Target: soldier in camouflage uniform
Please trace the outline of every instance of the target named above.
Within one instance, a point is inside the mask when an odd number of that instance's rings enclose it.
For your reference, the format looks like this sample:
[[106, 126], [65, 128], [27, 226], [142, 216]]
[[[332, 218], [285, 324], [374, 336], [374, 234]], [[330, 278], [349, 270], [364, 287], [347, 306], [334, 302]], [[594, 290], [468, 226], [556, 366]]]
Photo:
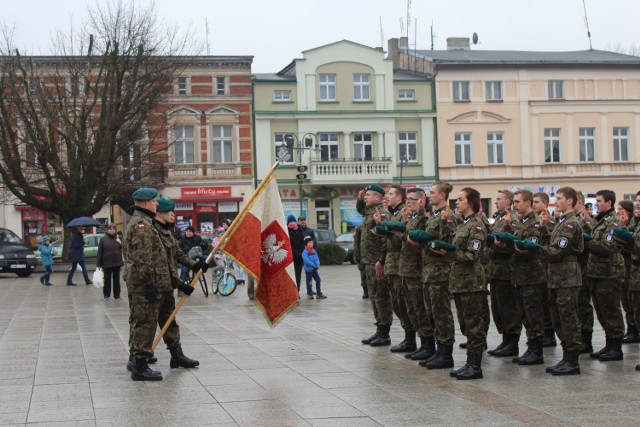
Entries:
[[412, 326], [420, 339], [421, 345], [416, 351], [404, 356], [412, 360], [426, 360], [435, 354], [435, 342], [432, 322], [432, 314], [425, 303], [424, 296], [424, 285], [422, 279], [422, 250], [419, 245], [411, 245], [407, 239], [409, 230], [423, 230], [427, 220], [426, 212], [424, 208], [426, 201], [426, 196], [423, 190], [419, 188], [412, 188], [407, 191], [405, 214], [406, 229], [404, 233], [393, 231], [401, 237], [401, 253], [398, 270], [404, 289], [407, 314]]
[[[454, 361], [452, 357], [453, 345], [455, 341], [455, 330], [448, 289], [451, 270], [451, 259], [431, 250], [427, 241], [423, 246], [423, 263], [422, 278], [424, 285], [424, 298], [428, 311], [432, 313], [434, 332], [437, 348], [435, 357], [420, 362], [420, 365], [432, 369], [444, 369], [453, 367]], [[433, 210], [431, 215], [429, 215], [424, 230], [432, 235], [434, 240], [438, 240], [450, 243], [456, 224], [456, 219], [449, 209], [448, 200], [449, 195], [453, 188], [449, 183], [439, 182], [430, 187], [429, 200]]]
[[[546, 298], [546, 273], [539, 252], [534, 252], [526, 254], [520, 253], [515, 245], [509, 245], [515, 252], [512, 258], [513, 271], [512, 280], [518, 291], [520, 299], [519, 304], [523, 312], [523, 321], [527, 335], [527, 350], [522, 356], [514, 358], [514, 362], [520, 365], [531, 365], [544, 363], [543, 352], [544, 316], [543, 309]], [[529, 240], [540, 245], [541, 239], [540, 226], [537, 215], [532, 210], [533, 194], [527, 190], [520, 190], [514, 193], [514, 204], [519, 220], [513, 223], [514, 233], [518, 240]]]
[[[577, 261], [577, 257], [584, 249], [584, 245], [580, 223], [575, 215], [574, 210], [578, 196], [575, 190], [569, 187], [563, 187], [558, 190], [556, 195], [557, 211], [561, 214], [549, 239], [549, 244], [541, 247], [542, 256], [548, 260], [547, 280], [549, 291], [550, 309], [555, 330], [560, 338], [563, 349], [563, 359], [552, 367], [546, 368], [546, 372], [556, 375], [571, 375], [580, 374], [579, 357], [581, 344], [580, 323], [578, 316], [578, 296], [582, 281], [580, 267]], [[544, 235], [549, 217], [547, 213], [543, 212], [539, 217], [542, 232]]]
[[[624, 250], [622, 254], [625, 264], [625, 278], [621, 292], [621, 300], [624, 313], [624, 317], [627, 325], [627, 329], [623, 339], [623, 344], [636, 342], [640, 341], [640, 336], [634, 319], [632, 310], [629, 304], [629, 284], [631, 268], [631, 255], [628, 251]], [[628, 224], [628, 219], [633, 218], [634, 212], [634, 203], [629, 200], [619, 200], [617, 210], [619, 218], [625, 217], [627, 220], [626, 224]]]
[[[480, 260], [487, 236], [485, 225], [477, 215], [480, 210], [480, 195], [478, 191], [472, 188], [466, 187], [459, 192], [456, 204], [457, 211], [461, 213], [463, 217], [462, 222], [456, 229], [451, 243], [457, 248], [449, 255], [453, 261], [449, 285], [449, 289], [454, 295], [458, 320], [468, 339], [467, 352], [467, 361], [462, 368], [451, 371], [450, 375], [460, 380], [469, 380], [483, 377], [481, 366], [482, 354], [485, 347], [486, 336], [483, 317], [482, 301], [485, 296], [485, 274]], [[445, 256], [445, 251], [441, 249], [431, 249]]]
[[[520, 312], [518, 291], [512, 282], [512, 270], [511, 261], [513, 249], [503, 244], [495, 244], [495, 241], [488, 240], [488, 246], [491, 250], [490, 261], [487, 272], [491, 286], [491, 308], [494, 322], [498, 331], [502, 336], [502, 342], [495, 349], [487, 351], [489, 355], [500, 357], [517, 356], [519, 351], [519, 341], [522, 328], [522, 321]], [[514, 194], [507, 190], [499, 190], [495, 203], [498, 214], [493, 225], [490, 230], [494, 235], [501, 232], [513, 233], [512, 222], [516, 218], [512, 218], [511, 208]]]
[[[547, 283], [545, 281], [543, 290], [544, 298], [543, 302], [544, 326], [543, 347], [554, 347], [557, 345], [549, 308], [548, 291]], [[538, 192], [533, 195], [533, 205], [532, 205], [534, 213], [539, 216], [544, 211], [548, 216], [549, 195], [543, 192]], [[546, 227], [548, 233], [540, 237], [542, 238], [541, 244], [546, 245], [549, 243], [544, 239], [548, 239], [553, 230], [555, 223], [554, 219], [550, 218]], [[546, 272], [548, 266], [546, 260], [541, 261]]]
[[359, 224], [354, 231], [354, 259], [357, 264], [360, 275], [360, 284], [363, 290], [362, 299], [369, 299], [367, 284], [366, 279], [365, 267], [361, 260], [361, 244], [362, 224]]
[[377, 328], [376, 333], [361, 342], [374, 346], [381, 346], [390, 345], [391, 341], [389, 334], [393, 318], [393, 312], [391, 300], [391, 293], [388, 282], [384, 276], [384, 268], [386, 248], [386, 241], [384, 237], [371, 232], [375, 226], [388, 218], [389, 214], [382, 202], [385, 191], [381, 186], [374, 184], [366, 187], [361, 197], [364, 202], [365, 208], [360, 210], [364, 217], [361, 239], [361, 260], [365, 267], [369, 297], [370, 297]]
[[624, 322], [620, 306], [622, 283], [625, 277], [625, 271], [624, 260], [620, 252], [620, 248], [612, 236], [613, 228], [619, 228], [619, 219], [615, 209], [615, 193], [610, 190], [601, 190], [596, 193], [596, 204], [598, 208], [597, 223], [591, 233], [592, 239], [585, 242], [590, 251], [587, 268], [587, 276], [597, 317], [605, 332], [606, 338], [606, 346], [597, 352], [591, 354], [591, 358], [596, 358], [602, 361], [614, 361], [623, 359], [623, 353], [621, 347], [624, 334]]

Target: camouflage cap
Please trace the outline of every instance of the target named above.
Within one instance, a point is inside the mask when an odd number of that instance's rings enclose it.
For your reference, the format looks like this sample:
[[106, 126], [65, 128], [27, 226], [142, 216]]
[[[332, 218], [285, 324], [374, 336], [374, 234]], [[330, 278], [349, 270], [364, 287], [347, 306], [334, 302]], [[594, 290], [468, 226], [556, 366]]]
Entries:
[[156, 189], [143, 187], [138, 189], [132, 194], [132, 198], [137, 201], [146, 201], [151, 200], [157, 197], [158, 196], [158, 192]]
[[175, 210], [175, 204], [172, 200], [164, 198], [158, 198], [157, 200], [158, 204], [156, 211], [162, 213], [168, 212], [171, 212]]
[[365, 192], [370, 191], [374, 191], [379, 193], [384, 196], [385, 192], [384, 188], [377, 184], [372, 184], [367, 186], [366, 186], [364, 190]]

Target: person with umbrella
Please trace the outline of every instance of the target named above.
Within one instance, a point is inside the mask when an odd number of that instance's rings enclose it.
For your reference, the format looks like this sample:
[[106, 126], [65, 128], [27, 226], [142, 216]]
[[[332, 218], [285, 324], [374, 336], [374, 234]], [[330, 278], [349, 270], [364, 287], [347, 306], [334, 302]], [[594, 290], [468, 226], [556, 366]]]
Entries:
[[69, 271], [67, 279], [67, 286], [77, 286], [72, 280], [78, 266], [79, 265], [82, 271], [83, 276], [86, 285], [91, 285], [92, 282], [88, 275], [85, 262], [84, 249], [85, 244], [83, 236], [84, 230], [84, 225], [77, 225], [72, 228], [71, 246], [69, 256], [72, 263], [71, 269]]

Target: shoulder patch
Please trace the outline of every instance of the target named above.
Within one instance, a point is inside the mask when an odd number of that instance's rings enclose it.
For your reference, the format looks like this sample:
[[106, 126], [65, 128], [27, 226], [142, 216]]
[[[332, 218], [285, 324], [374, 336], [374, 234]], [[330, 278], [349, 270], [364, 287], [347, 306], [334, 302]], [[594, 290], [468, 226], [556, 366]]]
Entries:
[[138, 226], [139, 229], [143, 229], [145, 228], [145, 224], [143, 223], [139, 223]]
[[531, 236], [530, 240], [534, 243], [539, 243], [539, 241], [537, 237], [538, 236]]
[[605, 241], [610, 243], [611, 242], [613, 241], [613, 237], [612, 234], [607, 234], [605, 237]]
[[558, 244], [557, 244], [559, 248], [563, 248], [567, 247], [568, 243], [568, 239], [565, 237], [561, 237], [558, 242]]
[[574, 228], [571, 224], [567, 224], [566, 227], [567, 228], [571, 230], [575, 229]]
[[481, 241], [477, 239], [475, 239], [471, 241], [471, 245], [470, 246], [471, 250], [476, 251], [478, 251], [481, 247]]
[[482, 231], [482, 227], [478, 226], [475, 227], [476, 231]]
[[539, 224], [534, 224], [534, 228], [538, 229], [540, 226]]

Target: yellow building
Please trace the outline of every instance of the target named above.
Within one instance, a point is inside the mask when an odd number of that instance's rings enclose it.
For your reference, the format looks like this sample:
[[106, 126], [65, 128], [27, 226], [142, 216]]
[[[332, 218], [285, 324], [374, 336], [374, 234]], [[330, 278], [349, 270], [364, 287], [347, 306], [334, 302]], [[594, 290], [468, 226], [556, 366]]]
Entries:
[[568, 185], [589, 194], [607, 188], [616, 192], [618, 199], [633, 197], [640, 188], [640, 146], [637, 139], [640, 126], [640, 58], [611, 52], [594, 50], [569, 52], [491, 51], [473, 50], [465, 38], [448, 39], [449, 49], [444, 51], [415, 50], [406, 48], [406, 38], [389, 40], [389, 56], [394, 62], [394, 69], [416, 70], [435, 76], [439, 178], [458, 187], [471, 186], [481, 191], [485, 208], [494, 211], [490, 201], [499, 189], [524, 187], [553, 194], [560, 186]]
[[343, 40], [335, 43], [305, 51], [302, 58], [294, 60], [277, 74], [254, 74], [255, 175], [258, 182], [277, 160], [283, 161], [277, 175], [286, 214], [299, 215], [301, 211], [308, 215], [308, 224], [314, 227], [332, 229], [338, 233], [350, 229], [359, 222], [355, 204], [358, 191], [370, 183], [413, 185], [428, 185], [436, 180], [435, 147], [435, 113], [433, 105], [433, 86], [425, 74], [404, 71], [394, 72], [392, 61], [387, 59], [383, 50]]

